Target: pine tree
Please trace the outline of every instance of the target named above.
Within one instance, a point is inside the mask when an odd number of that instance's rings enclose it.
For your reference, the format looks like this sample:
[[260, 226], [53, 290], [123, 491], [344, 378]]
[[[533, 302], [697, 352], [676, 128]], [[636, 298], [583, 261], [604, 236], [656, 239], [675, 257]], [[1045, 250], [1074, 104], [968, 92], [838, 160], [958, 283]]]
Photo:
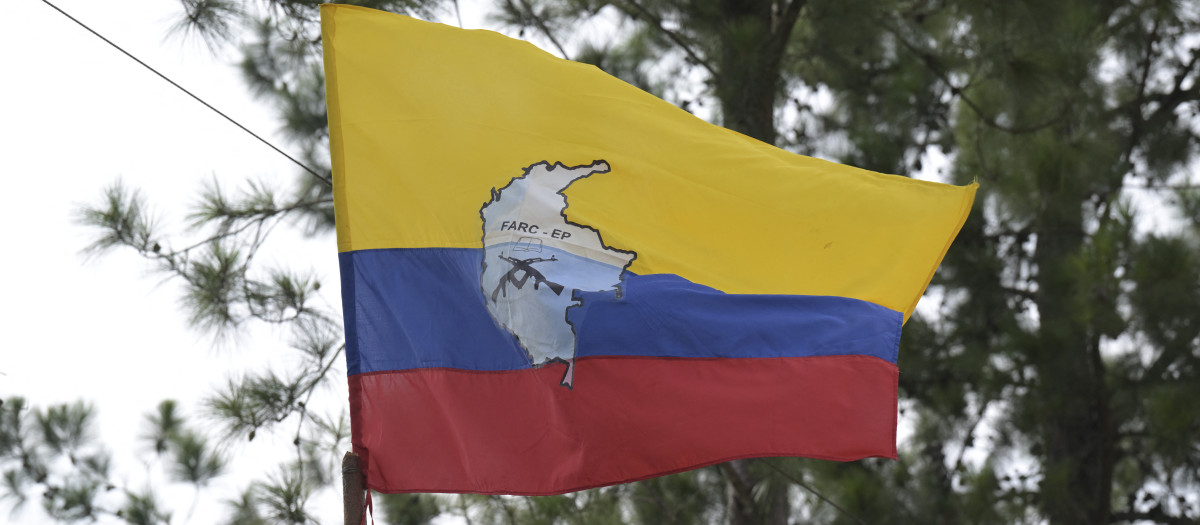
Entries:
[[[163, 508], [151, 487], [130, 487], [112, 471], [111, 452], [97, 439], [94, 429], [98, 413], [91, 405], [81, 402], [55, 405], [42, 409], [28, 404], [24, 398], [12, 397], [0, 402], [0, 469], [3, 473], [0, 501], [7, 501], [15, 512], [34, 500], [38, 501], [48, 517], [64, 522], [95, 521], [102, 518], [116, 518], [135, 525], [167, 524], [171, 522], [172, 512]], [[147, 450], [152, 452], [158, 467], [147, 475], [151, 482], [190, 485], [197, 502], [203, 490], [226, 471], [227, 459], [178, 410], [175, 402], [167, 399], [146, 417], [142, 438]]]
[[[906, 327], [901, 353], [901, 407], [911, 431], [896, 462], [871, 460], [844, 464], [799, 459], [742, 461], [645, 482], [550, 498], [402, 496], [385, 499], [396, 522], [420, 524], [441, 511], [488, 523], [710, 522], [1117, 523], [1141, 520], [1177, 524], [1200, 519], [1200, 414], [1185, 401], [1200, 394], [1200, 195], [1188, 170], [1195, 160], [1200, 90], [1199, 11], [1192, 4], [1168, 1], [768, 0], [671, 2], [662, 0], [499, 0], [498, 21], [510, 28], [760, 140], [878, 171], [911, 174], [924, 170], [958, 183], [982, 183], [974, 212], [936, 277], [923, 306]], [[246, 497], [238, 512], [281, 519], [303, 502], [312, 471], [304, 461], [320, 461], [316, 435], [338, 437], [343, 426], [305, 411], [308, 397], [341, 357], [338, 322], [312, 304], [320, 284], [314, 277], [259, 269], [254, 255], [266, 239], [258, 233], [285, 219], [300, 219], [310, 233], [328, 232], [331, 220], [328, 185], [306, 173], [286, 197], [257, 185], [238, 195], [211, 187], [194, 218], [205, 242], [178, 249], [152, 231], [137, 193], [116, 186], [84, 219], [104, 232], [95, 247], [129, 246], [186, 283], [197, 326], [220, 331], [253, 320], [294, 326], [304, 365], [292, 375], [272, 371], [234, 383], [208, 403], [232, 434], [252, 436], [292, 417], [309, 422], [314, 434], [296, 439], [302, 460]], [[280, 108], [287, 130], [320, 176], [328, 177], [315, 3], [271, 0], [261, 12], [253, 2], [186, 0], [184, 29], [196, 31], [218, 45], [241, 42], [244, 72], [251, 89]], [[448, 5], [381, 1], [370, 6], [427, 15], [448, 13]], [[1178, 226], [1169, 231], [1145, 231], [1144, 216], [1170, 216]], [[612, 29], [602, 42], [573, 39], [588, 24]]]

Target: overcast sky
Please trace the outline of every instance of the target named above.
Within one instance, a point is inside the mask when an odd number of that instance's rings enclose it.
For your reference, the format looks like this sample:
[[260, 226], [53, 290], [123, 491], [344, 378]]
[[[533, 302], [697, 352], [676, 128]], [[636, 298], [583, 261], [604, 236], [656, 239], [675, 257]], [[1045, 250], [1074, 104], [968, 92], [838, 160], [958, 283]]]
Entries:
[[[97, 405], [103, 440], [112, 447], [119, 476], [131, 491], [164, 480], [156, 466], [139, 464], [137, 442], [144, 415], [165, 398], [178, 399], [194, 415], [198, 399], [230, 374], [276, 360], [282, 334], [260, 329], [235, 344], [215, 349], [209, 338], [186, 327], [176, 284], [146, 272], [149, 267], [134, 254], [121, 252], [88, 262], [79, 253], [91, 233], [72, 223], [72, 213], [82, 203], [98, 201], [104, 187], [118, 179], [145, 192], [168, 231], [176, 230], [185, 207], [203, 182], [216, 176], [228, 188], [252, 178], [285, 183], [297, 174], [291, 163], [37, 0], [10, 0], [0, 21], [3, 69], [0, 150], [15, 188], [3, 215], [5, 256], [0, 259], [5, 280], [4, 345], [0, 353], [0, 397], [19, 395], [40, 407], [83, 399]], [[182, 9], [176, 1], [128, 0], [119, 4], [89, 0], [56, 0], [56, 4], [229, 115], [288, 151], [291, 147], [273, 132], [279, 127], [272, 109], [249, 97], [233, 66], [233, 54], [215, 58], [198, 42], [166, 37], [166, 29]], [[212, 503], [234, 497], [248, 481], [292, 452], [290, 436], [256, 439], [251, 448], [239, 445], [234, 456], [245, 463], [207, 491], [189, 523], [213, 523], [225, 511]], [[332, 235], [307, 242], [291, 242], [273, 251], [280, 266], [318, 271], [328, 300], [338, 303], [336, 246]], [[339, 493], [326, 490], [320, 507], [324, 523], [340, 520]], [[187, 514], [193, 494], [177, 490], [166, 493], [177, 518]], [[481, 27], [481, 10], [463, 2], [465, 27]], [[345, 383], [340, 381], [325, 399], [335, 409], [345, 404]], [[25, 512], [17, 522], [36, 523], [37, 512]]]
[[[297, 171], [290, 162], [174, 88], [38, 0], [8, 0], [0, 17], [0, 101], [0, 157], [10, 185], [0, 217], [4, 226], [0, 273], [4, 280], [3, 342], [0, 348], [0, 398], [22, 396], [38, 407], [84, 399], [97, 405], [102, 439], [112, 448], [119, 479], [131, 490], [164, 480], [154, 465], [140, 464], [136, 438], [142, 431], [142, 417], [164, 398], [180, 399], [187, 414], [196, 414], [197, 399], [232, 372], [272, 361], [282, 335], [261, 329], [233, 344], [215, 349], [208, 337], [187, 328], [176, 284], [152, 273], [136, 255], [122, 252], [89, 261], [79, 255], [91, 232], [73, 224], [72, 214], [82, 203], [97, 202], [104, 187], [118, 179], [145, 192], [167, 231], [178, 231], [185, 207], [204, 181], [215, 176], [231, 187], [249, 178], [288, 183]], [[273, 132], [280, 127], [271, 108], [249, 97], [229, 56], [215, 58], [198, 42], [167, 38], [166, 29], [181, 12], [180, 3], [160, 0], [93, 1], [58, 0], [54, 3], [285, 150], [290, 146]], [[332, 235], [272, 252], [280, 265], [318, 271], [330, 302], [338, 302], [336, 249]], [[258, 470], [273, 468], [275, 460], [247, 464], [209, 489], [188, 523], [212, 523], [225, 512], [212, 503], [235, 495]], [[251, 448], [238, 445], [236, 458], [270, 456], [273, 450], [291, 451], [290, 436], [256, 439]], [[192, 500], [191, 491], [167, 490], [168, 502], [181, 524]], [[20, 523], [46, 523], [35, 498], [13, 521]], [[329, 492], [322, 521], [340, 521], [339, 495]], [[339, 390], [326, 394], [334, 405], [345, 400], [344, 381], [337, 381]], [[8, 502], [0, 502], [0, 522], [7, 521]]]
[[[163, 399], [178, 399], [187, 413], [196, 414], [198, 399], [233, 373], [278, 361], [281, 334], [259, 329], [233, 344], [215, 348], [210, 338], [187, 328], [176, 284], [146, 271], [150, 267], [133, 254], [121, 252], [90, 261], [79, 255], [91, 233], [72, 223], [72, 214], [82, 203], [97, 202], [105, 186], [119, 179], [144, 191], [166, 231], [177, 231], [185, 208], [205, 180], [217, 177], [229, 188], [251, 178], [285, 184], [297, 175], [293, 164], [93, 36], [38, 0], [7, 0], [0, 21], [0, 102], [0, 155], [6, 180], [13, 183], [0, 213], [4, 248], [0, 259], [3, 341], [0, 345], [0, 398], [22, 396], [38, 407], [81, 399], [96, 404], [102, 440], [112, 448], [119, 481], [132, 491], [164, 480], [156, 466], [138, 462], [149, 455], [137, 444], [143, 417]], [[279, 126], [272, 108], [250, 97], [238, 76], [232, 54], [214, 58], [201, 43], [166, 37], [166, 29], [182, 10], [178, 1], [128, 0], [119, 3], [90, 0], [56, 0], [56, 4], [283, 149], [294, 150], [274, 132]], [[290, 436], [262, 437], [232, 450], [243, 463], [207, 491], [188, 523], [212, 523], [225, 513], [213, 503], [234, 496], [250, 480], [291, 453]], [[336, 247], [332, 235], [305, 242], [292, 240], [270, 252], [280, 266], [318, 271], [328, 301], [338, 303]], [[193, 497], [190, 491], [171, 489], [163, 494], [181, 524]], [[339, 494], [327, 490], [321, 502], [322, 522], [340, 520]], [[15, 523], [47, 523], [35, 499]], [[332, 408], [345, 403], [345, 381], [336, 381], [337, 389], [324, 394]], [[463, 13], [468, 27], [479, 27], [478, 11]], [[8, 504], [0, 501], [0, 521], [7, 519]]]

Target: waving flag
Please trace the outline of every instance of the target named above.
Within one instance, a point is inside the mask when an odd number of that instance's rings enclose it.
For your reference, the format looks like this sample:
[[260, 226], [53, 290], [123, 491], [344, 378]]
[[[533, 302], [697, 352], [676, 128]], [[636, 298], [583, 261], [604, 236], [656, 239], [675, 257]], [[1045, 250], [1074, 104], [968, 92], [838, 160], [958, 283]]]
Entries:
[[587, 65], [557, 59], [530, 44], [487, 31], [468, 31], [357, 7], [323, 5], [322, 20], [354, 448], [365, 460], [368, 487], [381, 492], [467, 492], [491, 494], [553, 494], [647, 478], [740, 458], [768, 456], [802, 456], [840, 460], [895, 456], [899, 333], [970, 209], [975, 190], [883, 175], [790, 153], [713, 125]]

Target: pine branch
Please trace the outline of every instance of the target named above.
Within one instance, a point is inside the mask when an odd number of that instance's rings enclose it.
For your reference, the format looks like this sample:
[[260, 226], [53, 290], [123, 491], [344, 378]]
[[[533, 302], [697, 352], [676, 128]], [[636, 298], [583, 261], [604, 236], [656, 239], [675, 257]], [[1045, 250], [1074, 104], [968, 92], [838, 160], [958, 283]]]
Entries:
[[1130, 111], [1137, 113], [1131, 116], [1132, 126], [1129, 142], [1123, 157], [1123, 164], [1130, 165], [1132, 157], [1141, 135], [1143, 121], [1141, 111], [1145, 100], [1147, 84], [1149, 80], [1155, 45], [1158, 41], [1159, 19], [1155, 18], [1154, 25], [1146, 42], [1144, 54], [1141, 63], [1141, 71], [1139, 76], [1137, 92]]
[[1018, 296], [1029, 301], [1037, 301], [1038, 297], [1038, 293], [1031, 291], [1008, 286], [1000, 286], [1000, 289], [1007, 293]]
[[745, 480], [741, 474], [737, 472], [732, 462], [725, 462], [717, 465], [718, 471], [722, 473], [733, 489], [734, 496], [748, 507], [752, 507], [754, 503], [751, 488], [746, 484]]
[[790, 0], [782, 11], [781, 15], [778, 19], [778, 23], [774, 23], [771, 29], [772, 37], [771, 41], [772, 47], [771, 52], [777, 56], [781, 56], [782, 52], [786, 47], [793, 29], [798, 21], [800, 14], [804, 7], [808, 4], [808, 0]]
[[[252, 209], [240, 211], [226, 210], [222, 219], [225, 223], [216, 234], [181, 249], [161, 254], [155, 254], [167, 257], [181, 255], [198, 248], [239, 235], [269, 219], [279, 216], [286, 216], [295, 212], [306, 211], [333, 204], [332, 199], [318, 199], [307, 201], [300, 201], [280, 208]], [[242, 221], [246, 221], [239, 226], [233, 226]]]
[[537, 28], [543, 33], [557, 49], [564, 59], [570, 60], [569, 56], [565, 49], [554, 35], [543, 18], [536, 13], [526, 0], [516, 0], [521, 6], [514, 5], [514, 0], [505, 0], [512, 11], [520, 13], [524, 17], [532, 21]]
[[1150, 521], [1156, 523], [1170, 525], [1195, 525], [1200, 524], [1200, 520], [1190, 518], [1182, 516], [1175, 516], [1167, 514], [1159, 504], [1146, 511], [1135, 511], [1131, 510], [1112, 514], [1109, 523], [1116, 523]]
[[881, 19], [877, 23], [894, 36], [901, 45], [918, 57], [926, 68], [948, 86], [952, 95], [958, 98], [983, 122], [993, 128], [1012, 134], [1027, 134], [1040, 131], [1063, 121], [1067, 117], [1068, 104], [1063, 104], [1056, 115], [1040, 123], [1024, 126], [1011, 126], [1000, 123], [996, 116], [991, 115], [984, 111], [981, 105], [968, 96], [965, 92], [966, 86], [956, 86], [946, 71], [939, 66], [937, 58], [930, 53], [921, 49], [904, 37], [898, 29]]
[[798, 486], [813, 494], [822, 501], [830, 505], [845, 516], [862, 525], [867, 525], [865, 521], [848, 510], [817, 491], [811, 486], [781, 469], [772, 460], [765, 458], [760, 458], [758, 461], [766, 465], [780, 474]]
[[665, 35], [683, 51], [691, 61], [707, 70], [711, 78], [715, 79], [720, 76], [712, 65], [702, 58], [697, 53], [682, 35], [665, 27], [662, 19], [650, 11], [636, 0], [619, 0], [618, 4], [630, 5], [634, 10], [621, 9], [635, 19], [643, 17], [652, 24], [655, 29]]
[[345, 344], [341, 344], [330, 359], [310, 381], [308, 385], [300, 393], [306, 397], [303, 401], [297, 403], [299, 415], [294, 442], [293, 443], [298, 446], [300, 441], [300, 437], [304, 422], [308, 414], [308, 405], [317, 387], [325, 378], [328, 373], [340, 358], [345, 349]]
[[[1144, 91], [1132, 100], [1116, 106], [1109, 111], [1110, 115], [1115, 116], [1122, 113], [1131, 112], [1138, 120], [1145, 121], [1159, 120], [1173, 114], [1175, 109], [1184, 103], [1200, 100], [1200, 82], [1193, 82], [1189, 88], [1183, 88], [1189, 77], [1200, 65], [1200, 48], [1190, 48], [1189, 52], [1190, 56], [1187, 63], [1181, 65], [1180, 69], [1175, 74], [1170, 91], [1149, 93]], [[1152, 103], [1156, 104], [1157, 108], [1151, 116], [1146, 118], [1141, 118], [1141, 108]]]

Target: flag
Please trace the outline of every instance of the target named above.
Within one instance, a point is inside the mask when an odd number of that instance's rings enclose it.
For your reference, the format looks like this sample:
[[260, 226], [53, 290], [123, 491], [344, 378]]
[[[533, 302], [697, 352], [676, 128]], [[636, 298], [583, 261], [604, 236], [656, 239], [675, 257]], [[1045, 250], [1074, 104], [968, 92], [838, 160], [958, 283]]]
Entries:
[[787, 152], [703, 121], [592, 66], [559, 59], [528, 43], [486, 31], [464, 30], [358, 7], [322, 5], [322, 26], [354, 450], [363, 457], [368, 487], [381, 492], [452, 492], [547, 495], [643, 479], [741, 458], [794, 455], [839, 460], [896, 456], [897, 356], [900, 331], [969, 212], [976, 190], [884, 175]]

